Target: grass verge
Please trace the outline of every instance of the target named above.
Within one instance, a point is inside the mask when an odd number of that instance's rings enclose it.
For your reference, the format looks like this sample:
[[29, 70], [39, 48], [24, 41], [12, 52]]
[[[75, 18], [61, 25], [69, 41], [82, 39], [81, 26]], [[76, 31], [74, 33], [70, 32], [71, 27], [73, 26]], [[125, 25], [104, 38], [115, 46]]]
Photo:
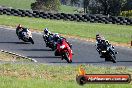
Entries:
[[3, 52], [0, 51], [0, 61], [14, 61], [12, 62], [16, 61], [19, 62], [17, 61], [26, 62], [31, 62], [31, 60], [20, 58], [19, 56], [13, 55]]
[[[27, 64], [22, 63], [17, 64], [13, 63], [6, 63], [2, 64], [1, 62], [0, 67], [0, 88], [83, 88], [81, 87], [90, 88], [116, 88], [120, 86], [120, 88], [131, 88], [132, 86], [132, 84], [94, 84], [87, 84], [83, 86], [78, 85], [76, 82], [76, 75], [78, 74], [78, 70], [79, 66], [75, 65], [63, 65], [41, 64], [31, 64], [33, 63]], [[91, 74], [131, 74], [132, 76], [132, 67], [126, 67], [122, 66], [118, 67], [113, 67], [105, 66], [107, 67], [100, 66], [86, 65], [82, 65], [85, 67], [86, 73]], [[0, 52], [0, 59], [3, 58], [5, 59], [3, 60], [11, 60], [15, 57], [9, 54], [6, 54], [2, 52], [1, 54]], [[19, 60], [21, 59], [23, 58], [19, 58]]]
[[[131, 88], [132, 86], [132, 84], [96, 84], [87, 84], [83, 86], [78, 85], [75, 80], [76, 79], [76, 75], [78, 72], [78, 66], [67, 65], [60, 66], [62, 65], [56, 65], [34, 64], [13, 64], [7, 63], [5, 64], [0, 64], [0, 81], [1, 83], [0, 88], [83, 88], [104, 88]], [[123, 74], [128, 73], [132, 75], [132, 68], [130, 67], [111, 67], [105, 66], [107, 67], [89, 65], [85, 65], [86, 70], [88, 74], [99, 74], [97, 73], [106, 74]]]
[[[32, 3], [36, 1], [37, 0], [0, 0], [0, 5], [3, 6], [10, 7], [18, 9], [18, 8], [21, 9], [31, 9], [31, 5], [30, 7], [31, 3]], [[10, 2], [10, 3], [9, 4], [9, 2]]]
[[122, 43], [130, 44], [130, 42], [132, 39], [132, 26], [121, 25], [109, 24], [92, 23], [80, 22], [65, 21], [61, 20], [57, 21], [59, 20], [53, 20], [37, 18], [22, 17], [8, 16], [4, 15], [0, 15], [0, 25], [14, 26], [15, 28], [19, 23], [21, 24], [25, 27], [27, 27], [35, 30], [42, 31], [43, 31], [44, 28], [48, 27], [50, 31], [68, 35], [75, 36], [82, 38], [92, 38], [94, 39], [96, 34], [99, 33], [105, 36], [105, 38], [113, 42]]
[[75, 12], [76, 9], [80, 9], [79, 8], [71, 6], [61, 5], [60, 10], [59, 12], [66, 13], [75, 14], [79, 12]]

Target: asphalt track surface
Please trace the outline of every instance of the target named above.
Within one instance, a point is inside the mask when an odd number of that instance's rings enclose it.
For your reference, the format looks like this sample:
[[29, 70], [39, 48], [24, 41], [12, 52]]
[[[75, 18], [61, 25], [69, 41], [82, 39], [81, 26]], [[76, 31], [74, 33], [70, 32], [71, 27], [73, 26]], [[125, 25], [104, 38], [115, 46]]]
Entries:
[[[33, 37], [35, 44], [33, 45], [29, 43], [24, 43], [23, 41], [19, 40], [15, 33], [15, 30], [8, 30], [10, 29], [0, 27], [0, 49], [5, 50], [22, 55], [26, 56], [30, 58], [36, 59], [38, 63], [44, 63], [61, 64], [66, 64], [68, 63], [64, 60], [60, 60], [62, 59], [59, 57], [55, 57], [54, 55], [54, 51], [50, 51], [52, 50], [46, 47], [45, 48], [45, 44], [42, 37], [42, 34], [38, 33], [33, 33]], [[122, 66], [132, 66], [132, 49], [124, 47], [117, 47], [115, 46], [116, 51], [120, 52], [116, 55], [117, 57], [117, 63], [107, 62], [102, 58], [100, 58], [98, 52], [96, 50], [95, 43], [89, 42], [84, 41], [76, 39], [68, 39], [69, 42], [73, 44], [73, 50], [74, 54], [73, 59], [73, 63], [70, 64], [92, 64], [99, 65]]]

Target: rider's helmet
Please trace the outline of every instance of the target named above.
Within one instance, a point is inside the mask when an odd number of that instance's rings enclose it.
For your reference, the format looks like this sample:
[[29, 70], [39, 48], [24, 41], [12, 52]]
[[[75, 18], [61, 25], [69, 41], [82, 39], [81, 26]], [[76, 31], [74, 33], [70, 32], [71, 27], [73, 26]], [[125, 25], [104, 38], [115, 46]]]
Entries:
[[101, 42], [101, 36], [98, 34], [96, 34], [96, 40], [99, 42]]
[[22, 27], [20, 23], [17, 27], [19, 29], [23, 28]]
[[108, 42], [110, 41], [106, 40], [105, 39], [106, 43], [110, 43]]
[[101, 36], [98, 34], [96, 34], [96, 37]]
[[49, 33], [48, 28], [45, 28], [44, 31], [45, 34], [48, 34]]
[[108, 45], [110, 44], [108, 40], [105, 41], [107, 46]]
[[55, 37], [59, 39], [60, 37], [58, 33], [54, 35], [56, 36]]
[[63, 38], [60, 38], [58, 41], [59, 44], [62, 44], [63, 42]]
[[60, 39], [60, 37], [58, 33], [57, 32], [54, 36], [55, 41], [58, 41], [56, 40]]

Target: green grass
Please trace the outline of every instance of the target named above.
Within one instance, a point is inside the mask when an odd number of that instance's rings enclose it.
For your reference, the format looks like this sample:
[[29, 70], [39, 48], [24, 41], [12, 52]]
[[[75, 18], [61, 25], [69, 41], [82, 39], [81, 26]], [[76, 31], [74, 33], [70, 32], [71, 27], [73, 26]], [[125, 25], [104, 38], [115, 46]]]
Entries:
[[[131, 88], [132, 86], [132, 84], [95, 84], [87, 84], [83, 86], [78, 85], [76, 82], [76, 76], [78, 73], [78, 67], [80, 66], [64, 65], [54, 65], [36, 64], [12, 64], [9, 63], [5, 64], [0, 64], [0, 88], [98, 88]], [[101, 66], [85, 65], [84, 66], [86, 70], [86, 73], [91, 74], [121, 74], [125, 73], [130, 74], [132, 75], [132, 68], [130, 67], [110, 67], [106, 66], [106, 67]]]
[[19, 23], [23, 25], [24, 27], [28, 27], [29, 28], [38, 30], [43, 31], [43, 29], [48, 27], [50, 31], [54, 32], [58, 32], [58, 33], [70, 35], [74, 36], [78, 36], [84, 38], [95, 38], [95, 35], [98, 33], [102, 34], [107, 39], [114, 42], [123, 43], [130, 43], [131, 39], [132, 41], [131, 35], [132, 37], [132, 26], [119, 25], [113, 24], [107, 24], [93, 23], [77, 22], [66, 21], [60, 20], [59, 21], [55, 20], [44, 19], [38, 18], [18, 17], [12, 16], [0, 15], [0, 25], [7, 25], [14, 26], [16, 27]]
[[73, 11], [79, 8], [70, 6], [62, 5], [61, 5], [60, 12], [65, 13], [74, 13], [74, 14], [78, 12]]
[[13, 55], [3, 52], [0, 51], [0, 61], [7, 61], [20, 62], [30, 62], [32, 61], [27, 59], [21, 58], [19, 56]]
[[[0, 0], [0, 6], [12, 7], [18, 9], [16, 8], [25, 9], [31, 9], [31, 3], [35, 2], [37, 0]], [[70, 6], [61, 5], [60, 7], [60, 11], [58, 12], [69, 13], [75, 13], [74, 10], [78, 8]]]
[[36, 1], [37, 0], [0, 0], [0, 5], [3, 6], [11, 7], [16, 8], [27, 9], [31, 9], [31, 5], [30, 7], [31, 3], [32, 3]]

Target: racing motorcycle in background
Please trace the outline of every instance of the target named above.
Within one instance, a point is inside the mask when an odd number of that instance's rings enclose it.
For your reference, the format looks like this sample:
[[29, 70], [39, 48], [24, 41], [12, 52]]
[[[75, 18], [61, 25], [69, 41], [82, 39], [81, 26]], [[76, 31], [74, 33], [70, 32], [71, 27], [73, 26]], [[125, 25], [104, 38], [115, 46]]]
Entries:
[[50, 48], [54, 51], [56, 48], [56, 44], [53, 39], [53, 36], [51, 35], [43, 35], [43, 38], [45, 42], [47, 48], [48, 47]]
[[101, 58], [105, 58], [105, 61], [113, 61], [111, 62], [116, 63], [116, 56], [117, 52], [115, 52], [111, 45], [107, 46], [102, 45], [98, 46], [100, 48], [96, 49], [100, 54], [101, 56]]
[[32, 38], [32, 34], [31, 31], [29, 31], [26, 27], [26, 29], [21, 31], [21, 33], [18, 33], [20, 34], [16, 36], [20, 37], [18, 38], [25, 42], [32, 42], [30, 43], [34, 44], [34, 42]]
[[52, 40], [50, 42], [49, 40], [48, 47], [52, 49], [53, 52], [57, 47], [56, 43]]
[[66, 39], [62, 39], [60, 44], [59, 42], [57, 45], [57, 49], [55, 51], [55, 56], [61, 56], [62, 60], [64, 59], [69, 63], [73, 62], [72, 61], [72, 50], [71, 49], [65, 40]]

